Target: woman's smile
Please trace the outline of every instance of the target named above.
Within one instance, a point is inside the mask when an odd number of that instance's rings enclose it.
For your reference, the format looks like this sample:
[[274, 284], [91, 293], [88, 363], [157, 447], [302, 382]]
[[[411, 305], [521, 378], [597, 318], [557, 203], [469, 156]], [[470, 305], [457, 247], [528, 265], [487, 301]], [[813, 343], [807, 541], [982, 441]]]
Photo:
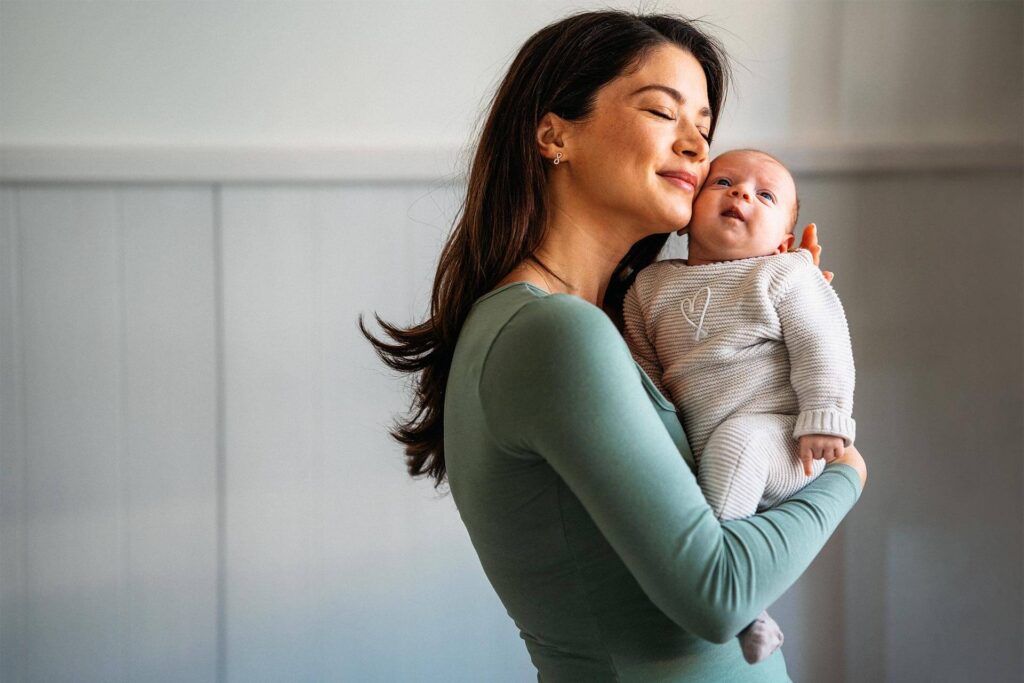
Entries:
[[677, 187], [691, 193], [695, 192], [698, 181], [696, 174], [683, 171], [664, 171], [657, 174]]

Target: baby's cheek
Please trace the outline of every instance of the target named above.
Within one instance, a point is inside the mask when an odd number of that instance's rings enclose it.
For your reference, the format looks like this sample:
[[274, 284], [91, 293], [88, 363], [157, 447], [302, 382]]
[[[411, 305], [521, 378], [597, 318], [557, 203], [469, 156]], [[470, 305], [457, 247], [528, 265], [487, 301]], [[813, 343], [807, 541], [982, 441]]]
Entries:
[[705, 221], [712, 209], [712, 203], [707, 195], [701, 191], [694, 200], [691, 223], [691, 232], [694, 225]]

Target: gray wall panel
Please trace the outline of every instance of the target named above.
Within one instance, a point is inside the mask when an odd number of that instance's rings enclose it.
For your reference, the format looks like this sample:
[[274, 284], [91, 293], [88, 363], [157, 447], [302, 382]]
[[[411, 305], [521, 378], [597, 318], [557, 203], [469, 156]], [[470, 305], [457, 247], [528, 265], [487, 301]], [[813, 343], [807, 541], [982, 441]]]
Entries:
[[[3, 186], [0, 195], [0, 678], [6, 680], [217, 680], [417, 680], [523, 680], [532, 677], [524, 647], [484, 576], [451, 499], [405, 476], [400, 449], [385, 433], [394, 415], [408, 407], [404, 382], [381, 365], [354, 325], [360, 311], [406, 325], [422, 318], [439, 249], [458, 202], [458, 185], [209, 186]], [[982, 671], [987, 680], [1011, 680], [1021, 669], [1022, 299], [1021, 175], [1017, 173], [861, 175], [798, 178], [805, 221], [816, 220], [850, 323], [859, 371], [855, 413], [871, 476], [862, 500], [803, 578], [770, 609], [786, 632], [786, 655], [793, 680], [945, 681]]]
[[123, 434], [122, 358], [123, 350], [119, 233], [121, 221], [117, 193], [112, 189], [31, 188], [18, 190], [21, 281], [20, 303], [24, 377], [26, 570], [26, 667], [29, 680], [66, 681], [120, 680], [125, 676], [123, 648], [128, 636], [125, 616], [127, 607], [126, 480]]
[[516, 680], [529, 675], [528, 661], [514, 630], [486, 582], [449, 498], [438, 502], [430, 486], [405, 480], [400, 452], [384, 433], [394, 413], [404, 409], [400, 384], [381, 365], [356, 329], [356, 315], [378, 311], [384, 318], [405, 324], [422, 315], [422, 280], [432, 270], [444, 222], [426, 223], [412, 213], [430, 190], [422, 187], [355, 186], [347, 188], [224, 190], [224, 212], [228, 466], [228, 671], [230, 680], [270, 680], [291, 675], [310, 680], [415, 680], [424, 676], [422, 654], [427, 652], [445, 680], [482, 680], [504, 670]]
[[210, 190], [136, 190], [107, 187], [42, 187], [4, 188], [6, 217], [16, 205], [16, 226], [4, 232], [15, 258], [4, 258], [4, 280], [18, 286], [5, 291], [4, 347], [16, 350], [13, 382], [3, 385], [4, 425], [25, 425], [3, 434], [5, 566], [21, 566], [13, 595], [4, 576], [4, 678], [53, 681], [212, 680], [215, 661], [215, 607], [214, 388], [215, 384]]
[[[1021, 675], [1022, 531], [1022, 315], [1022, 177], [1020, 172], [970, 174], [932, 173], [816, 179], [801, 182], [802, 220], [819, 219], [825, 263], [837, 272], [835, 286], [844, 303], [853, 338], [858, 373], [854, 413], [858, 421], [858, 445], [869, 463], [869, 480], [862, 499], [845, 524], [845, 656], [847, 681], [959, 681], [972, 674], [986, 680], [1017, 680]], [[796, 645], [804, 653], [815, 649]]]
[[20, 289], [19, 244], [17, 226], [18, 203], [16, 190], [9, 187], [0, 187], [0, 330], [0, 676], [15, 683], [25, 680], [25, 653], [27, 646], [27, 593], [26, 558], [27, 528], [25, 517], [25, 472], [24, 387], [23, 348], [19, 307]]
[[122, 214], [123, 268], [121, 295], [124, 309], [123, 431], [128, 557], [127, 616], [129, 632], [126, 648], [128, 679], [151, 681], [214, 681], [217, 661], [217, 502], [216, 433], [218, 428], [215, 270], [212, 189], [202, 188], [137, 188], [121, 190]]

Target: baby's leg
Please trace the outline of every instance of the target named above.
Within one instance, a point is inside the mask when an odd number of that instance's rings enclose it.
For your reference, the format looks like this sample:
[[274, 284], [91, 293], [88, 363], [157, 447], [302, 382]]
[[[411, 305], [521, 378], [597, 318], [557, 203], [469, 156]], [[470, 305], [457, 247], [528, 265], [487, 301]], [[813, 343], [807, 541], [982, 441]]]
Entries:
[[728, 419], [716, 428], [709, 438], [699, 459], [698, 482], [716, 517], [721, 520], [741, 519], [754, 514], [762, 499], [769, 477], [772, 457], [765, 451], [766, 441], [774, 441], [769, 433], [774, 426], [761, 415], [738, 415]]
[[[804, 476], [792, 434], [795, 417], [775, 415], [738, 415], [724, 422], [713, 432], [701, 456], [698, 477], [702, 489], [717, 518], [723, 520], [745, 518], [786, 498], [813, 478]], [[765, 611], [738, 636], [744, 658], [753, 665], [766, 659], [783, 643], [784, 637], [778, 625]], [[817, 474], [825, 464], [821, 461], [815, 461]]]
[[700, 458], [698, 481], [717, 518], [723, 521], [748, 517], [758, 511], [772, 507], [794, 494], [821, 473], [825, 465], [823, 460], [813, 461], [811, 478], [805, 475], [797, 453], [797, 441], [791, 436], [795, 422], [794, 416], [768, 414], [736, 415], [723, 422], [711, 435]]
[[796, 420], [795, 416], [783, 415], [763, 415], [766, 436], [765, 453], [769, 460], [767, 482], [757, 510], [769, 509], [789, 498], [818, 477], [822, 472], [826, 464], [825, 460], [812, 460], [812, 476], [806, 475], [798, 455], [798, 443], [792, 436]]

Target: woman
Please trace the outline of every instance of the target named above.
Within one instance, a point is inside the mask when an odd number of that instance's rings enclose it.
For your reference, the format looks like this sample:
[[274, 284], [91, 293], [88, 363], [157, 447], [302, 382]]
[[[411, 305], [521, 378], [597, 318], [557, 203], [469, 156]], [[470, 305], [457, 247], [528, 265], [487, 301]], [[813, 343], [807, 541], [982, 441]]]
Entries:
[[692, 24], [670, 16], [640, 16], [611, 11], [578, 14], [541, 30], [525, 43], [497, 92], [471, 168], [463, 211], [441, 255], [428, 321], [406, 330], [381, 322], [394, 344], [370, 338], [387, 364], [406, 372], [420, 372], [412, 418], [394, 432], [406, 448], [410, 474], [446, 479], [485, 571], [523, 638], [544, 681], [789, 681], [780, 650], [756, 667], [747, 664], [734, 637], [797, 579], [859, 496], [867, 470], [853, 448], [792, 499], [750, 519], [721, 523], [715, 520], [695, 481], [692, 456], [674, 409], [633, 361], [615, 323], [631, 273], [652, 261], [669, 233], [688, 223], [694, 195], [706, 176], [710, 143], [724, 97], [725, 66], [719, 47]]

